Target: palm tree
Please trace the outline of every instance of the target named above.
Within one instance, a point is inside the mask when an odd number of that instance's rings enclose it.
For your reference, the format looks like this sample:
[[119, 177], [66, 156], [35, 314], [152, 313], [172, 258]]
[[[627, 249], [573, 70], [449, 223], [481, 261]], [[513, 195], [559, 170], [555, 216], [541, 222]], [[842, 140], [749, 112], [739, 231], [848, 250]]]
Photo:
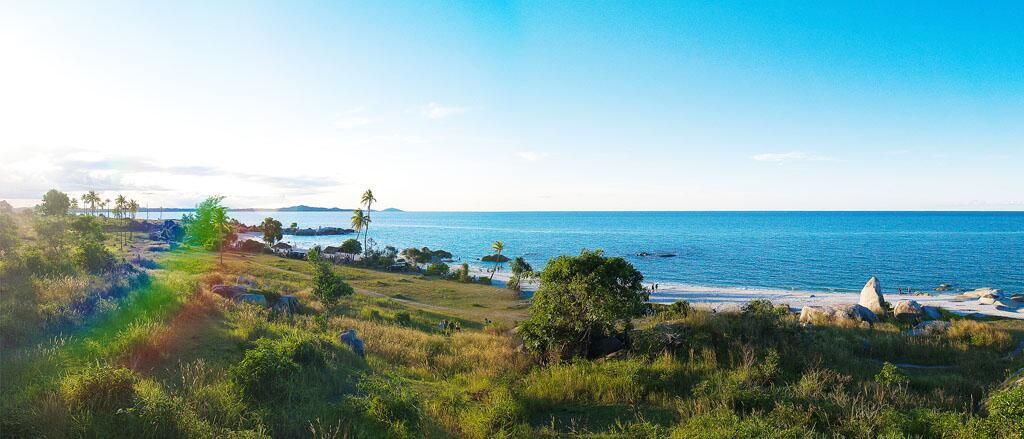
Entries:
[[371, 213], [371, 207], [373, 202], [377, 201], [374, 196], [371, 189], [367, 189], [361, 196], [361, 202], [366, 205], [366, 217], [364, 226], [366, 230], [364, 234], [364, 246], [363, 244], [364, 253], [369, 250], [366, 244], [366, 240], [368, 236], [368, 228], [371, 221], [370, 217]]
[[[115, 197], [114, 204], [114, 210], [115, 218], [124, 220], [127, 203], [127, 198], [122, 194], [120, 194]], [[122, 226], [122, 230], [120, 234], [121, 242], [122, 248], [125, 240], [125, 229], [127, 225], [124, 221], [121, 221]]]
[[220, 265], [223, 265], [223, 256], [225, 247], [224, 243], [231, 234], [231, 225], [226, 213], [227, 209], [223, 207], [218, 207], [213, 210], [211, 218], [211, 223], [214, 229], [214, 234], [212, 239], [220, 254]]
[[364, 213], [362, 209], [356, 209], [353, 213], [351, 220], [351, 224], [353, 228], [357, 231], [357, 241], [358, 239], [358, 233], [367, 227], [371, 219], [366, 215]]
[[496, 241], [492, 243], [491, 247], [497, 257], [495, 260], [496, 264], [493, 268], [490, 278], [492, 281], [496, 272], [499, 268], [501, 264], [500, 259], [502, 253], [504, 248], [504, 245], [502, 241]]
[[[139, 204], [133, 199], [128, 201], [127, 206], [128, 211], [129, 211], [132, 224], [133, 224], [135, 219], [136, 219], [136, 215], [139, 209]], [[129, 227], [128, 234], [128, 238], [130, 242], [131, 236], [131, 230]]]
[[96, 207], [100, 200], [98, 195], [95, 191], [91, 190], [81, 196], [83, 204], [88, 204], [90, 207], [92, 215], [95, 216], [96, 212]]

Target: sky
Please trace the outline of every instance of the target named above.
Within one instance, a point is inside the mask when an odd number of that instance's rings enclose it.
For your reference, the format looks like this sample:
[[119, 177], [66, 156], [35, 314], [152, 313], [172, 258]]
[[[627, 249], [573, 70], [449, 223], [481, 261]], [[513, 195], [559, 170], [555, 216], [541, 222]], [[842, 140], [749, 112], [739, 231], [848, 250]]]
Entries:
[[1024, 3], [1020, 2], [595, 2], [212, 2], [0, 1], [0, 197], [17, 206], [33, 205], [51, 187], [77, 195], [91, 188], [112, 197], [122, 192], [146, 206], [187, 207], [212, 194], [224, 195], [231, 207], [330, 206], [355, 208], [364, 189], [372, 188], [381, 207], [436, 211], [599, 210], [1024, 210]]

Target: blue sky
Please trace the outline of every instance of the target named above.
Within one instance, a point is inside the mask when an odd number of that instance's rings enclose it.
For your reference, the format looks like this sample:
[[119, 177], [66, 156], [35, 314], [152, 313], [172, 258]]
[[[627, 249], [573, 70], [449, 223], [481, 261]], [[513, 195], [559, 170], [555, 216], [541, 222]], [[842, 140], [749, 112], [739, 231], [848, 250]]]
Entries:
[[0, 22], [0, 170], [0, 197], [29, 205], [51, 185], [76, 193], [89, 189], [127, 193], [154, 205], [189, 205], [211, 193], [225, 194], [238, 207], [306, 204], [352, 207], [363, 189], [372, 186], [384, 205], [417, 210], [839, 210], [1024, 209], [1024, 4], [989, 2], [979, 6], [943, 2], [798, 4], [570, 2], [336, 2], [328, 3], [214, 2], [2, 2]]

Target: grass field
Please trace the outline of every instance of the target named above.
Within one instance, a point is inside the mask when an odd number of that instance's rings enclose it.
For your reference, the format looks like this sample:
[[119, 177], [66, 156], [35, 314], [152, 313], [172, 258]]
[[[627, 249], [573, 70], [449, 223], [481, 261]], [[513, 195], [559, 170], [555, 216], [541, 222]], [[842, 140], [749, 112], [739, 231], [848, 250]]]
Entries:
[[[144, 283], [61, 332], [5, 348], [0, 362], [3, 436], [57, 437], [557, 437], [561, 436], [634, 437], [1021, 437], [1024, 389], [1007, 381], [1024, 366], [1023, 358], [1008, 355], [1024, 338], [1024, 323], [1006, 320], [983, 322], [958, 319], [949, 334], [908, 338], [905, 323], [885, 322], [869, 329], [828, 326], [802, 327], [790, 316], [755, 307], [741, 313], [665, 312], [636, 321], [632, 347], [610, 358], [545, 365], [522, 349], [511, 328], [528, 315], [528, 304], [506, 289], [348, 267], [333, 267], [357, 292], [329, 311], [310, 294], [310, 263], [266, 255], [227, 253], [222, 267], [215, 252], [182, 249], [144, 255], [157, 261]], [[233, 282], [239, 274], [255, 279], [262, 289], [297, 296], [303, 305], [296, 315], [277, 314], [256, 306], [234, 304], [208, 292], [211, 285]], [[363, 359], [338, 340], [338, 333], [352, 327], [365, 342], [367, 355]], [[457, 319], [464, 329], [453, 334], [440, 333], [437, 322]], [[148, 245], [138, 237], [135, 249]]]

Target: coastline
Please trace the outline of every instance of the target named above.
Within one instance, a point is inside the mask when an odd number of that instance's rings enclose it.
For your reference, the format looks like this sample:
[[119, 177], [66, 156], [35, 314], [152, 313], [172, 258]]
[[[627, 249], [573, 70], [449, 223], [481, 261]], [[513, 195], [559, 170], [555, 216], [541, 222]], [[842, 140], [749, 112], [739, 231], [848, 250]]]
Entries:
[[[673, 284], [659, 284], [658, 290], [651, 294], [650, 302], [667, 304], [683, 300], [697, 307], [719, 311], [734, 311], [753, 300], [769, 300], [776, 304], [787, 305], [792, 312], [799, 313], [803, 306], [831, 306], [858, 303], [860, 292], [825, 292], [773, 289], [769, 288], [725, 287]], [[944, 309], [959, 315], [978, 315], [1018, 319], [1024, 319], [1024, 308], [1014, 311], [998, 310], [995, 305], [980, 304], [977, 299], [966, 299], [953, 292], [931, 292], [926, 295], [888, 293], [883, 296], [891, 304], [901, 300], [913, 300], [924, 306], [932, 306]], [[494, 285], [503, 289], [510, 275], [507, 270], [494, 274]], [[470, 265], [470, 273], [475, 276], [489, 276], [489, 272], [480, 267]], [[530, 293], [535, 291], [538, 285], [535, 281], [523, 284], [523, 291]], [[650, 281], [645, 281], [645, 285], [651, 285]]]

